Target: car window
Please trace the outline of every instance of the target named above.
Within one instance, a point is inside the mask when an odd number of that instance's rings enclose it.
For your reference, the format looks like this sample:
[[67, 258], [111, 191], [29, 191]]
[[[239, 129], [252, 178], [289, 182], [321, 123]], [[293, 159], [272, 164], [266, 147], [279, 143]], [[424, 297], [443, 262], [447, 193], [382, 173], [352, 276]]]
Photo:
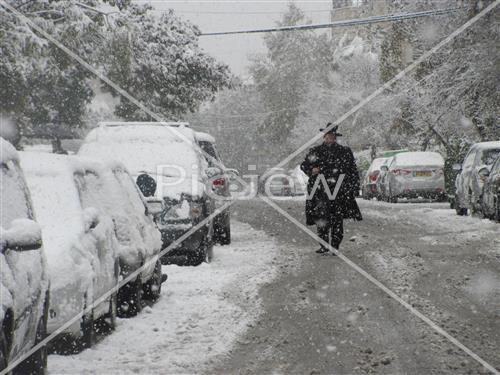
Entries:
[[103, 184], [98, 175], [92, 172], [87, 172], [83, 175], [75, 175], [75, 181], [79, 191], [81, 203], [84, 208], [93, 207], [97, 209], [101, 208], [103, 205], [99, 203], [105, 199], [105, 192]]
[[199, 144], [202, 150], [211, 156], [215, 158], [217, 158], [217, 154], [214, 147], [212, 143], [205, 141], [200, 141]]
[[1, 189], [0, 200], [1, 208], [0, 212], [1, 220], [1, 225], [4, 229], [10, 227], [10, 224], [14, 219], [27, 218], [33, 219], [33, 216], [28, 196], [28, 192], [19, 168], [14, 162], [10, 161], [6, 163], [1, 163]]
[[488, 149], [490, 150], [485, 150], [482, 152], [481, 159], [481, 164], [488, 165], [492, 165], [500, 154], [500, 149]]
[[145, 212], [145, 207], [144, 203], [140, 197], [138, 189], [136, 185], [130, 176], [126, 173], [122, 171], [114, 171], [114, 175], [118, 182], [126, 193], [128, 197], [130, 202], [131, 202], [135, 212]]

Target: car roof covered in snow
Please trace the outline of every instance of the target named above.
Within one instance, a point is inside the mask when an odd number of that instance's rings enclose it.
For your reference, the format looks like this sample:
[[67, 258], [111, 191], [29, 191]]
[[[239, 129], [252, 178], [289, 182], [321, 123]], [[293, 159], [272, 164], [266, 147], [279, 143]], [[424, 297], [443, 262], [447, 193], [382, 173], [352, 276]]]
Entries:
[[200, 132], [196, 131], [195, 134], [196, 141], [203, 142], [201, 141], [208, 142], [215, 144], [216, 142], [215, 138], [211, 135], [207, 133], [203, 132]]
[[19, 160], [18, 152], [17, 151], [11, 143], [0, 137], [0, 161], [1, 163], [5, 163], [11, 160], [15, 160], [15, 161]]
[[207, 161], [202, 157], [201, 150], [195, 141], [193, 129], [185, 127], [175, 128], [187, 137], [183, 139], [173, 132], [169, 126], [145, 125], [126, 125], [128, 126], [105, 127], [93, 129], [86, 138], [77, 155], [92, 158], [103, 162], [117, 160], [125, 165], [134, 178], [143, 173], [147, 173], [156, 179], [157, 183], [164, 182], [169, 188], [156, 190], [159, 197], [170, 196], [177, 199], [182, 193], [193, 195], [202, 195], [204, 187], [192, 178], [195, 174], [200, 175]]
[[189, 143], [195, 143], [194, 131], [183, 123], [179, 123], [180, 125], [176, 126], [168, 125], [172, 123], [152, 123], [130, 122], [118, 122], [116, 123], [101, 123], [101, 126], [95, 128], [89, 132], [85, 139], [85, 142], [111, 142], [148, 141], [162, 139], [163, 142], [177, 142], [181, 141]]
[[482, 142], [473, 144], [472, 147], [475, 148], [482, 150], [489, 149], [493, 149], [500, 148], [500, 141], [491, 141], [487, 142]]
[[401, 153], [394, 156], [394, 165], [399, 166], [414, 166], [418, 165], [433, 166], [444, 166], [444, 159], [439, 153], [435, 152], [404, 152], [406, 153]]

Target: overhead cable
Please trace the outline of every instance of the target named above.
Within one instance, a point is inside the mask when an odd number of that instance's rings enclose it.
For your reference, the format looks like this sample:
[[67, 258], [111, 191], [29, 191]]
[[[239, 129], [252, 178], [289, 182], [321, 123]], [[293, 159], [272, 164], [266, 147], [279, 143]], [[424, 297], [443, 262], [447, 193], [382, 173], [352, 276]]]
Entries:
[[441, 9], [417, 12], [382, 15], [363, 18], [344, 20], [340, 20], [328, 23], [301, 25], [285, 26], [270, 28], [233, 31], [211, 32], [199, 34], [202, 36], [214, 36], [238, 34], [265, 33], [272, 32], [294, 31], [340, 27], [363, 25], [384, 22], [394, 22], [408, 19], [412, 19], [424, 17], [442, 15], [466, 9], [463, 7], [457, 7], [455, 8]]

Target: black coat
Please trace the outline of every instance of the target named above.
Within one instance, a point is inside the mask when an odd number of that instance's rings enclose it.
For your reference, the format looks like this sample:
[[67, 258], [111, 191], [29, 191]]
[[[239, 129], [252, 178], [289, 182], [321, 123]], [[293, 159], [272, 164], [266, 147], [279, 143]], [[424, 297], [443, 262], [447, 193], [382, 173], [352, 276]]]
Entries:
[[[302, 171], [308, 175], [309, 179], [307, 188], [309, 197], [318, 178], [322, 174], [326, 182], [331, 193], [333, 193], [337, 182], [341, 174], [344, 174], [344, 178], [337, 195], [335, 199], [330, 199], [325, 188], [324, 183], [320, 180], [312, 197], [306, 201], [306, 221], [307, 225], [314, 225], [319, 220], [326, 220], [331, 223], [333, 217], [351, 218], [357, 220], [362, 220], [362, 216], [355, 198], [358, 194], [359, 190], [359, 176], [353, 154], [350, 148], [336, 143], [332, 145], [324, 144], [311, 148], [301, 166]], [[312, 169], [319, 166], [320, 170], [320, 175], [312, 175]]]

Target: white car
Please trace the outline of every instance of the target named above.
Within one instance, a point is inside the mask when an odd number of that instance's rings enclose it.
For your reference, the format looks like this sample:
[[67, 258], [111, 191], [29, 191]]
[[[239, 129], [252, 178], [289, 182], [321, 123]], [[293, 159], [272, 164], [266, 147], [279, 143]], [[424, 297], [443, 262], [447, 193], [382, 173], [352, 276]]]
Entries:
[[473, 212], [477, 212], [481, 211], [481, 197], [484, 184], [488, 176], [480, 173], [481, 170], [490, 169], [496, 159], [500, 154], [500, 141], [484, 142], [472, 145], [462, 165], [454, 166], [454, 169], [460, 170], [460, 174], [456, 177], [455, 208], [458, 215], [465, 215], [468, 208]]
[[394, 156], [392, 156], [385, 159], [380, 167], [380, 172], [377, 179], [376, 184], [376, 196], [378, 200], [388, 200], [388, 186], [389, 182], [388, 175], [389, 167], [393, 160]]
[[[108, 325], [113, 326], [117, 307], [117, 293], [107, 294], [119, 283], [120, 269], [118, 254], [119, 247], [112, 218], [101, 211], [103, 204], [99, 197], [100, 181], [96, 178], [100, 172], [100, 166], [89, 162], [82, 162], [74, 157], [42, 153], [22, 152], [21, 161], [33, 199], [35, 211], [42, 229], [42, 236], [47, 259], [51, 290], [49, 308], [48, 332], [52, 333], [58, 330], [62, 352], [70, 352], [92, 346], [95, 337], [94, 324], [99, 318], [102, 323], [106, 317]], [[81, 318], [75, 319], [81, 313]]]
[[[18, 154], [11, 144], [0, 137], [1, 186], [0, 203], [2, 208], [0, 212], [0, 324], [0, 372], [4, 370], [13, 362], [19, 359], [44, 338], [46, 334], [49, 296], [45, 257], [43, 253], [40, 227], [36, 222], [30, 195], [26, 185], [23, 173], [19, 165]], [[46, 347], [42, 347], [32, 355], [21, 362], [15, 369], [15, 373], [44, 374], [47, 362], [47, 354]]]
[[161, 265], [158, 255], [162, 247], [161, 234], [153, 220], [153, 216], [139, 189], [130, 175], [123, 165], [117, 162], [103, 163], [98, 170], [98, 164], [94, 165], [95, 172], [86, 176], [86, 181], [77, 181], [78, 185], [91, 182], [99, 188], [81, 196], [83, 202], [89, 198], [88, 206], [96, 201], [102, 204], [98, 208], [103, 215], [109, 215], [113, 220], [116, 237], [119, 243], [118, 252], [120, 263], [120, 274], [122, 278], [126, 278], [132, 273], [140, 270], [139, 274], [130, 281], [120, 288], [118, 295], [118, 313], [119, 317], [134, 316], [142, 309], [143, 295], [154, 301], [158, 299], [161, 291], [162, 278]]
[[362, 195], [363, 199], [371, 199], [377, 196], [377, 181], [379, 177], [380, 173], [380, 169], [382, 165], [386, 162], [387, 158], [375, 158], [372, 162], [363, 180], [362, 187]]
[[[217, 149], [215, 138], [209, 134], [201, 132], [195, 132], [195, 138], [198, 145], [203, 151], [209, 167], [220, 169], [220, 174], [211, 179], [213, 191], [222, 199], [216, 199], [216, 208], [220, 208], [229, 201], [231, 197], [230, 188], [230, 183], [233, 178], [239, 174], [235, 169], [229, 169], [224, 166], [222, 159]], [[225, 210], [214, 218], [214, 240], [222, 245], [227, 245], [231, 243], [230, 218], [230, 208], [226, 208]]]
[[[154, 188], [152, 193], [164, 202], [164, 209], [157, 221], [158, 226], [162, 235], [163, 247], [167, 247], [213, 213], [215, 208], [215, 204], [208, 174], [208, 163], [196, 141], [194, 131], [184, 124], [156, 123], [120, 122], [116, 123], [103, 123], [88, 134], [78, 153], [81, 156], [96, 158], [105, 161], [117, 160], [125, 165], [135, 179], [146, 175], [153, 180]], [[211, 259], [213, 247], [213, 220], [209, 219], [189, 236], [178, 246], [169, 250], [168, 254], [162, 257], [163, 263], [198, 264]]]
[[388, 201], [393, 202], [397, 202], [399, 198], [416, 198], [420, 197], [434, 199], [442, 201], [446, 199], [444, 183], [444, 159], [439, 153], [433, 152], [405, 152], [396, 154], [393, 158], [389, 166], [384, 165], [380, 168], [387, 172], [385, 179], [385, 195]]

